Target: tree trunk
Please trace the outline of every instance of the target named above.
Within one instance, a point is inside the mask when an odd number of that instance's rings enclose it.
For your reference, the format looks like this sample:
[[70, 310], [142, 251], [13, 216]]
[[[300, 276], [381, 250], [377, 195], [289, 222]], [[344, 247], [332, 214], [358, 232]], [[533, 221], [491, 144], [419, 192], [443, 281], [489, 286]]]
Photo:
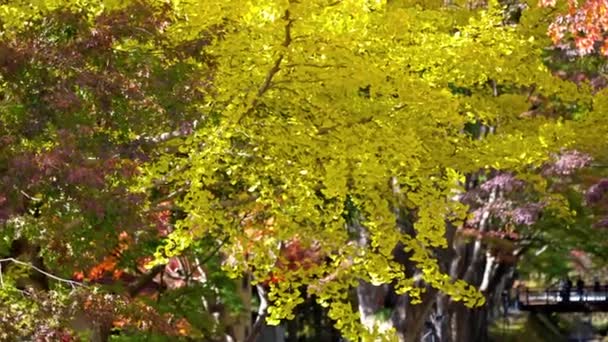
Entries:
[[363, 281], [360, 281], [356, 291], [357, 292], [358, 304], [361, 322], [369, 329], [373, 329], [374, 325], [381, 322], [378, 319], [378, 314], [379, 310], [383, 309], [388, 293], [388, 285], [376, 286]]
[[445, 342], [452, 342], [452, 335], [450, 327], [450, 320], [451, 316], [450, 307], [450, 299], [447, 295], [443, 294], [439, 294], [436, 304], [435, 310], [430, 317], [430, 321], [435, 332], [438, 341]]
[[468, 342], [472, 341], [479, 342], [488, 342], [488, 307], [486, 306], [474, 309], [469, 309], [462, 305], [458, 305], [455, 310], [453, 318], [454, 326], [452, 341], [457, 342]]
[[400, 340], [404, 342], [419, 342], [425, 330], [426, 323], [429, 322], [429, 317], [433, 308], [437, 295], [437, 290], [427, 290], [427, 293], [423, 297], [423, 303], [413, 305], [409, 303], [409, 296], [405, 295], [400, 297], [399, 305], [396, 311], [397, 315], [393, 315], [393, 323], [397, 331]]
[[298, 315], [297, 313], [295, 318], [289, 321], [287, 321], [287, 337], [286, 342], [298, 342], [298, 338], [297, 334], [299, 329], [298, 319]]
[[[490, 218], [490, 212], [488, 208], [482, 215], [477, 227], [480, 234], [477, 239], [471, 241], [456, 234], [456, 227], [446, 222], [446, 238], [449, 248], [433, 250], [442, 272], [449, 274], [453, 280], [461, 279], [478, 288], [486, 295], [487, 303], [483, 308], [470, 309], [459, 303], [452, 302], [450, 298], [420, 281], [417, 286], [425, 287], [422, 304], [412, 305], [407, 295], [395, 296], [392, 286], [374, 286], [364, 282], [360, 282], [357, 293], [360, 314], [362, 323], [370, 328], [377, 324], [382, 316], [377, 313], [382, 309], [393, 309], [390, 322], [397, 332], [401, 341], [414, 342], [430, 340], [448, 342], [488, 341], [488, 324], [496, 317], [502, 305], [502, 292], [512, 272], [513, 266], [501, 264], [499, 259], [494, 253], [490, 253], [482, 237], [484, 233], [493, 229]], [[413, 219], [407, 210], [395, 207], [394, 211], [397, 219], [397, 224], [402, 233], [415, 238], [416, 232], [411, 223]], [[409, 278], [413, 277], [419, 272], [409, 256], [400, 246], [396, 246], [393, 258], [404, 266], [405, 276]], [[354, 221], [350, 229], [358, 234], [358, 243], [363, 247], [367, 245], [368, 239], [366, 228]], [[490, 205], [503, 195], [495, 188], [486, 200]], [[393, 178], [391, 182], [395, 195], [401, 193], [397, 183]], [[472, 176], [467, 184], [467, 188], [476, 187], [476, 176]], [[492, 131], [491, 127], [486, 130]]]
[[236, 341], [244, 341], [252, 332], [252, 312], [251, 308], [252, 290], [250, 278], [249, 274], [244, 274], [243, 278], [236, 280], [237, 291], [243, 305], [243, 311], [238, 314], [231, 323], [229, 327], [229, 335]]
[[[486, 304], [480, 308], [470, 309], [459, 303], [452, 303], [452, 313], [450, 318], [452, 331], [452, 342], [459, 342], [478, 341], [483, 342], [488, 341], [488, 327], [491, 322], [499, 318], [502, 313], [504, 301], [503, 292], [507, 290], [510, 283], [512, 283], [514, 272], [514, 265], [499, 264], [495, 261], [497, 259], [487, 254], [481, 264], [485, 264], [485, 268], [479, 268], [474, 272], [469, 273], [471, 276], [470, 283], [478, 287], [486, 295]], [[442, 338], [441, 341], [448, 341]]]

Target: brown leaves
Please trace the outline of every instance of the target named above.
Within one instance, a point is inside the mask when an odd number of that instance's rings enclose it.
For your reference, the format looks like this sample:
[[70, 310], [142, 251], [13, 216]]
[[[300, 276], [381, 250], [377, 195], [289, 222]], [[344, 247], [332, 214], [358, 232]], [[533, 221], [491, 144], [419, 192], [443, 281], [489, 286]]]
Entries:
[[14, 42], [0, 42], [0, 71], [5, 77], [9, 77], [14, 75], [26, 62], [27, 55], [23, 49], [19, 49], [19, 47], [14, 46]]

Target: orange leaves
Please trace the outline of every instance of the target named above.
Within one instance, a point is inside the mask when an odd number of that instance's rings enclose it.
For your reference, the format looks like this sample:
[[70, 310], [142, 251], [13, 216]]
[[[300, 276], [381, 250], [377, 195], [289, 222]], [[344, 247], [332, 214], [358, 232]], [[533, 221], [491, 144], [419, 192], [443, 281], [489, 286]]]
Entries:
[[[166, 237], [170, 233], [171, 229], [170, 223], [171, 217], [171, 209], [166, 209], [162, 210], [155, 211], [150, 214], [150, 217], [154, 223], [155, 222], [158, 234], [162, 237]], [[158, 203], [158, 208], [168, 208], [172, 205], [172, 201], [165, 201]]]
[[93, 267], [88, 273], [88, 278], [91, 280], [95, 280], [101, 278], [106, 272], [110, 272], [114, 270], [117, 264], [117, 258], [112, 255], [107, 257], [100, 263]]
[[277, 283], [286, 280], [284, 273], [291, 271], [311, 269], [322, 262], [324, 255], [315, 243], [307, 243], [299, 236], [294, 236], [286, 240], [281, 238], [277, 234], [281, 228], [275, 217], [269, 214], [263, 205], [256, 203], [249, 211], [240, 213], [242, 232], [243, 234], [237, 237], [239, 248], [237, 249], [248, 255], [252, 253], [262, 244], [269, 239], [282, 240], [281, 246], [274, 267], [275, 271], [271, 272], [261, 283], [267, 284], [271, 283]]
[[[603, 56], [608, 56], [608, 41], [605, 37], [608, 30], [608, 0], [588, 0], [579, 6], [577, 0], [568, 0], [568, 13], [558, 16], [549, 28], [548, 34], [555, 45], [565, 44], [569, 44], [573, 43], [576, 51], [580, 56], [594, 53], [599, 46], [599, 51]], [[556, 0], [542, 0], [540, 6], [550, 7], [555, 6]]]
[[576, 12], [578, 5], [578, 0], [568, 0], [568, 12], [570, 15], [574, 15]]
[[[86, 274], [86, 279], [94, 281], [99, 279], [109, 273], [111, 274], [113, 279], [120, 279], [124, 272], [116, 268], [120, 257], [123, 252], [128, 249], [129, 245], [133, 240], [124, 231], [119, 234], [119, 242], [117, 247], [113, 250], [111, 254], [107, 256], [99, 263], [91, 268]], [[73, 278], [77, 280], [85, 280], [85, 273], [81, 271], [73, 273]]]
[[275, 284], [281, 282], [285, 280], [285, 277], [279, 275], [273, 274], [271, 274], [267, 281], [264, 283], [270, 283]]
[[165, 334], [171, 336], [187, 336], [192, 333], [193, 329], [186, 319], [170, 314], [161, 314], [156, 309], [140, 300], [118, 295], [99, 294], [82, 294], [84, 297], [77, 299], [83, 314], [89, 319], [98, 322], [102, 322], [112, 327], [127, 330], [150, 331]]
[[266, 239], [275, 236], [275, 218], [266, 214], [264, 206], [258, 203], [252, 209], [247, 212], [240, 214], [241, 219], [240, 223], [243, 230], [243, 235], [238, 239], [245, 253], [248, 254], [252, 252], [254, 245]]
[[321, 264], [325, 256], [318, 246], [314, 245], [305, 245], [297, 236], [285, 242], [281, 248], [278, 260], [275, 264], [276, 272], [271, 273], [263, 282], [266, 285], [270, 283], [278, 283], [286, 280], [286, 276], [284, 274], [291, 271], [308, 270]]
[[178, 319], [174, 325], [177, 331], [178, 335], [183, 336], [188, 336], [192, 328], [190, 324], [186, 319], [182, 318]]

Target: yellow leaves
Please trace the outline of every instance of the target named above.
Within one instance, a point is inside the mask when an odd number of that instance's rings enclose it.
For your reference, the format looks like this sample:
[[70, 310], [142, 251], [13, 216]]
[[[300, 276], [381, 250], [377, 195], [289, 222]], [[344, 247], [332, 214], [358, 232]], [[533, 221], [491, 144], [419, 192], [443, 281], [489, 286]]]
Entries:
[[449, 167], [445, 169], [446, 175], [446, 183], [454, 183], [455, 185], [464, 183], [465, 181], [465, 175], [452, 168]]
[[4, 4], [0, 6], [0, 18], [9, 32], [15, 33], [17, 30], [22, 28], [29, 23], [30, 20], [34, 19], [39, 17], [39, 11], [37, 7], [32, 8], [28, 6], [23, 6], [12, 4]]
[[568, 200], [565, 196], [558, 194], [550, 194], [546, 196], [545, 195], [544, 199], [546, 203], [544, 209], [553, 212], [555, 216], [566, 221], [567, 222], [571, 222], [575, 219], [576, 211], [571, 209]]
[[[187, 41], [192, 39], [208, 28], [219, 25], [225, 20], [238, 18], [247, 7], [245, 6], [238, 6], [235, 1], [207, 0], [190, 0], [186, 1], [180, 0], [171, 0], [170, 2], [173, 7], [173, 15], [178, 19], [176, 24], [170, 26], [167, 31], [168, 36], [177, 41]], [[163, 2], [166, 0], [157, 0]]]
[[34, 0], [22, 1], [18, 0], [16, 1], [10, 1], [0, 6], [0, 18], [4, 24], [5, 33], [11, 34], [15, 34], [20, 30], [27, 26], [32, 25], [32, 22], [43, 17], [48, 13], [63, 8], [70, 8], [78, 10], [83, 10], [94, 15], [98, 15], [104, 10], [113, 10], [128, 6], [133, 1], [129, 0]]
[[[282, 278], [272, 286], [269, 323], [276, 324], [292, 315], [293, 308], [301, 302], [300, 285], [308, 285], [347, 337], [354, 340], [374, 334], [361, 326], [346, 296], [360, 278], [376, 284], [397, 283], [397, 293], [408, 293], [414, 304], [423, 298], [415, 280], [421, 280], [471, 307], [484, 304], [484, 297], [475, 289], [442, 273], [432, 251], [446, 247], [445, 224], [460, 225], [467, 216], [467, 207], [456, 201], [467, 173], [490, 167], [517, 172], [542, 164], [553, 153], [577, 140], [572, 125], [539, 118], [521, 119], [519, 114], [529, 109], [528, 95], [519, 90], [538, 83], [538, 91], [584, 100], [584, 92], [555, 81], [543, 66], [536, 40], [530, 40], [530, 34], [500, 24], [503, 19], [498, 6], [491, 11], [443, 10], [427, 2], [393, 4], [386, 9], [384, 1], [345, 0], [332, 4], [324, 0], [298, 1], [173, 1], [175, 21], [167, 30], [167, 39], [175, 45], [215, 26], [222, 31], [204, 50], [214, 61], [212, 85], [200, 110], [218, 115], [179, 148], [183, 156], [165, 156], [147, 168], [141, 189], [150, 188], [157, 179], [185, 190], [179, 204], [187, 214], [157, 253], [158, 259], [173, 255], [203, 236], [228, 237], [223, 251], [228, 257], [225, 266], [234, 275], [249, 269], [259, 281], [276, 271], [282, 245], [296, 236], [327, 254], [328, 263], [275, 275]], [[368, 243], [357, 246], [358, 235], [346, 226], [344, 203], [349, 197], [356, 206]], [[405, 278], [403, 266], [393, 259], [394, 247], [401, 243], [423, 279]], [[464, 128], [479, 123], [498, 126], [496, 132], [476, 141]], [[408, 235], [396, 223], [395, 210], [410, 210], [414, 234]], [[272, 219], [272, 234], [255, 236], [251, 232], [261, 232]], [[243, 218], [255, 212], [258, 216], [249, 226]], [[596, 100], [598, 111], [605, 103]], [[591, 116], [600, 121], [599, 111]]]
[[607, 115], [604, 113], [608, 113], [608, 88], [605, 88], [601, 90], [593, 97], [593, 108], [594, 112], [598, 113], [602, 113], [602, 115]]
[[249, 5], [248, 11], [241, 18], [245, 24], [260, 27], [274, 22], [280, 19], [283, 15], [286, 8], [288, 8], [288, 4], [287, 0], [282, 3], [276, 3], [265, 1], [249, 1], [249, 4], [242, 2], [245, 6]]

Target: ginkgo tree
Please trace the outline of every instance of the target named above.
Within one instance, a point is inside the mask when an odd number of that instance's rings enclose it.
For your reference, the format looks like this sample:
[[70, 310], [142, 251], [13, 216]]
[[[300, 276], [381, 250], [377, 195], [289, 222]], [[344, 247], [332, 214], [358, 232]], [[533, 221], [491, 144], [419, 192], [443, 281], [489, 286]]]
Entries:
[[[252, 1], [192, 2], [177, 5], [176, 11], [190, 14], [190, 21], [167, 29], [167, 34], [186, 37], [210, 30], [218, 34], [205, 52], [214, 60], [213, 83], [203, 108], [208, 113], [200, 128], [179, 146], [180, 155], [168, 154], [146, 169], [142, 189], [159, 177], [185, 192], [178, 203], [187, 215], [157, 254], [159, 261], [178, 252], [198, 238], [211, 235], [229, 241], [223, 251], [229, 256], [225, 267], [236, 276], [251, 271], [256, 281], [264, 281], [276, 268], [283, 246], [294, 239], [326, 256], [312, 268], [280, 269], [281, 280], [270, 284], [269, 322], [290, 318], [293, 307], [302, 301], [299, 285], [308, 285], [308, 293], [314, 293], [347, 338], [369, 340], [376, 332], [359, 324], [359, 314], [352, 309], [349, 293], [361, 280], [375, 285], [394, 284], [397, 294], [407, 294], [412, 303], [420, 302], [426, 284], [473, 308], [485, 302], [479, 291], [460, 280], [450, 278], [439, 266], [435, 251], [447, 247], [446, 224], [460, 226], [467, 217], [467, 207], [457, 200], [467, 173], [493, 169], [526, 174], [565, 148], [592, 149], [591, 139], [602, 133], [604, 118], [597, 112], [578, 121], [566, 121], [564, 116], [523, 115], [531, 106], [532, 93], [591, 109], [593, 100], [588, 88], [555, 78], [544, 65], [540, 53], [549, 40], [533, 28], [548, 11], [535, 7], [525, 14], [520, 27], [505, 25], [501, 5], [492, 1], [482, 10], [414, 6], [406, 1]], [[261, 205], [265, 211], [258, 216], [259, 230], [266, 231], [263, 239], [251, 240], [242, 223], [243, 216]], [[357, 208], [361, 229], [350, 231], [344, 215], [347, 201]], [[482, 139], [474, 139], [467, 128], [480, 123], [497, 129]], [[419, 272], [410, 275], [395, 257], [396, 247], [406, 254]], [[409, 326], [398, 334], [414, 339], [416, 326]], [[564, 206], [556, 197], [548, 206]], [[397, 222], [402, 212], [410, 221]], [[390, 340], [389, 331], [381, 335]]]

